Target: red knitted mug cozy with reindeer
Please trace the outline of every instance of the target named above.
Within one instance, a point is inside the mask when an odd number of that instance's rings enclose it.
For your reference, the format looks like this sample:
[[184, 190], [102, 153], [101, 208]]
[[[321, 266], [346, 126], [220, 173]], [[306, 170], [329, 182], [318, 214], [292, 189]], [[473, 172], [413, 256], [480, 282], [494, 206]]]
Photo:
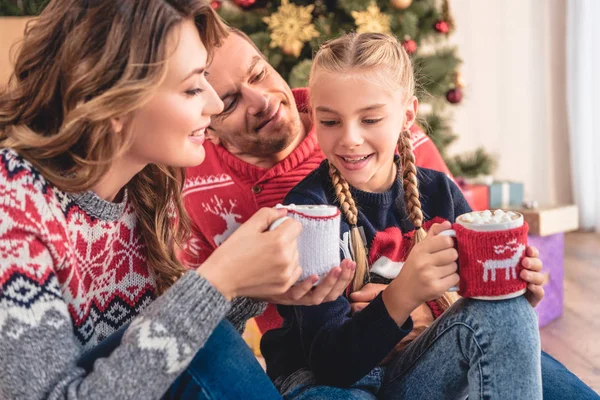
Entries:
[[477, 232], [456, 223], [454, 227], [458, 241], [459, 263], [460, 280], [458, 293], [464, 297], [493, 297], [502, 296], [521, 291], [527, 287], [527, 283], [520, 278], [520, 273], [523, 268], [521, 264], [526, 254], [528, 226], [525, 221], [521, 227], [506, 230], [487, 232]]

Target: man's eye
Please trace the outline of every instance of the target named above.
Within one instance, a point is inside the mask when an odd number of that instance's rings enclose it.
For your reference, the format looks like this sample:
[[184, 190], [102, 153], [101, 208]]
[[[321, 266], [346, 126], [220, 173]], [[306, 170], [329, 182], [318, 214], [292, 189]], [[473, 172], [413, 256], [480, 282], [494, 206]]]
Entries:
[[225, 113], [230, 111], [234, 109], [237, 102], [237, 96], [230, 96], [224, 103], [224, 109], [222, 113]]
[[260, 81], [265, 77], [266, 73], [266, 69], [264, 69], [262, 70], [252, 78], [251, 83], [255, 83]]

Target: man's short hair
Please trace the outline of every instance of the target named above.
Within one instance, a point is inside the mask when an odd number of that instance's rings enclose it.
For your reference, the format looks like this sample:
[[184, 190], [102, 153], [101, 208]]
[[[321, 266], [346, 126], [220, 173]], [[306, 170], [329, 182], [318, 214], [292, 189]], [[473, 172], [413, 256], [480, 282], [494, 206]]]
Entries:
[[267, 60], [265, 56], [262, 52], [248, 35], [244, 32], [237, 28], [228, 26], [228, 29], [230, 32], [235, 34], [241, 37], [249, 43], [250, 43], [253, 48], [263, 57], [263, 59]]

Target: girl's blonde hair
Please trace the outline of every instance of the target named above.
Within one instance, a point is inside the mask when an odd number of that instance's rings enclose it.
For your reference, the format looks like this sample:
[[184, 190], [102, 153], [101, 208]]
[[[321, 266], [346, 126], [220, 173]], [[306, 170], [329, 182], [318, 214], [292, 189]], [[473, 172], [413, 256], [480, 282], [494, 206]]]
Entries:
[[[405, 99], [412, 99], [415, 93], [415, 81], [411, 59], [399, 41], [393, 36], [376, 33], [350, 34], [325, 42], [314, 57], [310, 75], [309, 88], [313, 91], [319, 72], [334, 73], [361, 73], [377, 84], [394, 91], [401, 88], [405, 93]], [[353, 291], [360, 290], [368, 279], [368, 260], [364, 242], [357, 226], [358, 210], [350, 191], [349, 185], [333, 164], [330, 163], [330, 176], [341, 209], [351, 227], [351, 235], [352, 249], [357, 266], [352, 286]], [[423, 240], [427, 234], [423, 227], [423, 216], [419, 195], [417, 173], [410, 134], [407, 129], [399, 134], [398, 149], [400, 156], [399, 172], [401, 171], [404, 194], [404, 203], [411, 221], [415, 227], [413, 245]], [[445, 310], [452, 304], [453, 296], [447, 294], [436, 302]], [[381, 73], [372, 74], [375, 70]]]
[[[187, 19], [195, 21], [202, 40], [210, 55], [226, 34], [224, 26], [208, 3], [201, 0], [143, 0], [137, 1], [89, 0], [52, 0], [40, 15], [27, 25], [24, 38], [9, 86], [0, 95], [0, 146], [13, 148], [39, 169], [45, 178], [61, 190], [74, 193], [89, 190], [105, 175], [114, 159], [126, 152], [132, 140], [132, 132], [128, 128], [117, 134], [112, 129], [111, 120], [134, 112], [148, 101], [166, 75], [167, 37], [175, 26]], [[187, 236], [189, 222], [183, 206], [181, 192], [185, 169], [161, 165], [148, 165], [128, 183], [129, 196], [136, 211], [145, 245], [148, 264], [157, 279], [159, 292], [165, 291], [186, 269], [175, 257], [174, 245], [182, 243]]]

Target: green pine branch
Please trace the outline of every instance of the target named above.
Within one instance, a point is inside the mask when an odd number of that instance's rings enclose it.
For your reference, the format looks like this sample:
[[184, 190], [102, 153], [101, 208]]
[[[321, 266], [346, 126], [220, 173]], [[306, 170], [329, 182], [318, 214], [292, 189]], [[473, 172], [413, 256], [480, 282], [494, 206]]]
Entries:
[[475, 151], [468, 153], [455, 156], [451, 158], [447, 164], [449, 168], [454, 176], [471, 177], [475, 177], [481, 175], [491, 175], [495, 171], [497, 164], [496, 159], [491, 155], [485, 152], [484, 148], [480, 147], [475, 150]]
[[50, 0], [0, 0], [0, 16], [34, 16], [38, 15], [41, 11], [47, 4]]

